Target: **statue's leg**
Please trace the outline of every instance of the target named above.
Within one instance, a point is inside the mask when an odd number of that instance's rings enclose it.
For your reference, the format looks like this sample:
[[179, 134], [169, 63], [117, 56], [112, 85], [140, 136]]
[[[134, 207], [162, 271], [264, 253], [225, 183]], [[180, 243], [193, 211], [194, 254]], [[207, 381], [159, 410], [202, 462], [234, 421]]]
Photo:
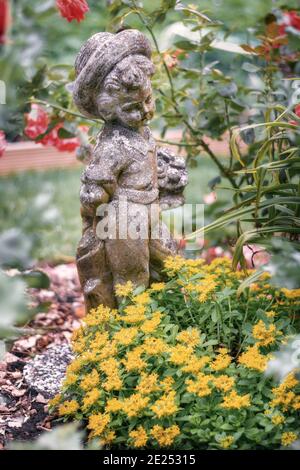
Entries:
[[113, 291], [113, 287], [112, 276], [107, 261], [104, 241], [98, 239], [92, 226], [85, 226], [85, 230], [78, 246], [76, 259], [78, 272], [80, 281], [83, 291], [87, 313], [92, 308], [96, 308], [98, 305], [103, 304], [112, 308], [116, 306], [116, 302]]
[[150, 277], [152, 281], [157, 281], [162, 280], [164, 276], [162, 275], [161, 271], [163, 268], [165, 259], [170, 256], [174, 256], [177, 254], [178, 250], [176, 242], [172, 237], [166, 225], [161, 221], [159, 223], [159, 228], [157, 232], [153, 231], [157, 234], [157, 238], [150, 238], [149, 248], [150, 252]]
[[[115, 287], [118, 284], [124, 284], [128, 281], [132, 282], [134, 286], [143, 285], [148, 288], [149, 282], [149, 233], [148, 210], [146, 206], [138, 204], [128, 203], [126, 215], [121, 210], [119, 214], [118, 202], [115, 203], [117, 219], [116, 230], [116, 235], [114, 239], [106, 239], [105, 244], [108, 262], [113, 276], [113, 283]], [[126, 224], [126, 231], [124, 235], [122, 230]]]

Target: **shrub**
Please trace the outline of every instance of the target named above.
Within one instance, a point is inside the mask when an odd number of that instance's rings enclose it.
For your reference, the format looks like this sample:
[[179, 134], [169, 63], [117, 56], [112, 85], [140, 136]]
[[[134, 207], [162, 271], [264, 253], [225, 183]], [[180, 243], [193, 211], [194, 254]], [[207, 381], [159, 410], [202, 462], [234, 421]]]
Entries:
[[118, 293], [123, 299], [119, 310], [113, 310], [100, 306], [87, 315], [83, 326], [74, 333], [73, 344], [76, 357], [68, 368], [61, 394], [52, 401], [62, 420], [85, 420], [90, 438], [101, 446], [112, 446], [116, 448], [151, 448], [170, 447], [184, 449], [243, 449], [278, 448], [289, 445], [299, 437], [300, 386], [295, 376], [290, 373], [279, 386], [263, 373], [272, 354], [288, 335], [293, 335], [298, 325], [300, 290], [277, 289], [269, 284], [266, 273], [238, 298], [237, 290], [246, 273], [232, 271], [228, 259], [218, 258], [209, 265], [203, 265], [203, 260], [186, 260], [176, 257], [166, 261], [165, 270], [168, 278], [166, 282], [152, 284], [151, 288], [144, 291], [140, 288], [133, 290], [131, 283], [118, 287]]

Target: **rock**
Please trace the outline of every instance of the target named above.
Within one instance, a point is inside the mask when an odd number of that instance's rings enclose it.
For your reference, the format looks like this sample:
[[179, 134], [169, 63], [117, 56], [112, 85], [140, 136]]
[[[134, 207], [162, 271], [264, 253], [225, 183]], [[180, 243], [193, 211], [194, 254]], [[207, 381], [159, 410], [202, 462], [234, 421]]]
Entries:
[[63, 344], [56, 345], [47, 349], [41, 354], [35, 356], [34, 359], [27, 363], [23, 371], [24, 378], [30, 388], [48, 398], [54, 397], [60, 390], [65, 374], [67, 367], [74, 357], [68, 342]]

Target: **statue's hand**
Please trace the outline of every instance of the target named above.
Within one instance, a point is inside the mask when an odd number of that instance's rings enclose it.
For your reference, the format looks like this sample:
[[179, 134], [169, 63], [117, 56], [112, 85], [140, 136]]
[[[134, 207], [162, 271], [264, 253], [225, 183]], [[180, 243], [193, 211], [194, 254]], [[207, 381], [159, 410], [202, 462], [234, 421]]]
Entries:
[[176, 207], [184, 203], [184, 198], [182, 193], [188, 181], [188, 177], [187, 173], [185, 160], [181, 157], [176, 156], [167, 149], [163, 148], [159, 148], [157, 153], [158, 165], [158, 182], [160, 193], [160, 202], [162, 209], [167, 209], [172, 207]]

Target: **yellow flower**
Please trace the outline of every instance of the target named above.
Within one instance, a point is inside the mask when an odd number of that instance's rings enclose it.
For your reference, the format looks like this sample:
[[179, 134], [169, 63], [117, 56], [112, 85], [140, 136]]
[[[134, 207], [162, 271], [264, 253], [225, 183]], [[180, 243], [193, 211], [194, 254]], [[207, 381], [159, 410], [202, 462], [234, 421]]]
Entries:
[[155, 283], [152, 283], [151, 285], [151, 289], [153, 292], [157, 292], [162, 290], [164, 289], [166, 284], [163, 282], [159, 282]]
[[107, 344], [108, 340], [109, 340], [109, 336], [107, 331], [103, 332], [97, 332], [93, 340], [90, 344], [91, 349], [99, 350], [100, 349]]
[[97, 353], [97, 358], [98, 360], [102, 360], [108, 358], [117, 354], [117, 342], [114, 340], [107, 342], [106, 345], [101, 348]]
[[130, 328], [122, 328], [117, 332], [114, 334], [114, 338], [117, 342], [119, 344], [127, 346], [131, 344], [135, 339], [138, 333], [138, 329], [136, 327], [132, 327]]
[[265, 356], [260, 353], [257, 345], [254, 346], [246, 348], [248, 349], [245, 352], [239, 356], [238, 362], [243, 365], [243, 366], [251, 369], [255, 369], [261, 372], [262, 372], [266, 369], [267, 363], [269, 359], [268, 356]]
[[275, 341], [276, 328], [274, 324], [270, 324], [269, 329], [266, 324], [261, 320], [253, 327], [252, 333], [254, 338], [258, 341], [258, 345], [263, 346], [267, 346], [271, 344]]
[[48, 404], [52, 407], [56, 407], [60, 402], [62, 397], [61, 394], [58, 394], [50, 400]]
[[126, 315], [119, 316], [119, 319], [127, 323], [139, 323], [145, 320], [145, 306], [143, 305], [129, 305], [131, 306], [127, 306], [124, 310]]
[[97, 386], [98, 385], [100, 380], [99, 375], [96, 369], [93, 369], [91, 373], [85, 376], [80, 383], [80, 387], [84, 390], [89, 390]]
[[272, 418], [272, 423], [275, 425], [280, 425], [284, 423], [285, 421], [285, 419], [283, 415], [274, 415]]
[[154, 355], [161, 354], [165, 352], [168, 352], [169, 348], [168, 346], [162, 339], [153, 337], [147, 337], [142, 345], [143, 351], [149, 355]]
[[115, 292], [117, 296], [122, 297], [128, 297], [132, 292], [134, 287], [132, 282], [130, 281], [126, 282], [128, 283], [123, 284], [119, 284], [115, 286]]
[[128, 351], [126, 355], [126, 359], [124, 359], [121, 361], [124, 365], [126, 370], [129, 371], [140, 370], [144, 369], [147, 365], [147, 364], [141, 357], [141, 355], [143, 351], [140, 346], [130, 351]]
[[273, 310], [266, 312], [266, 316], [269, 318], [273, 318], [278, 314]]
[[300, 296], [300, 289], [293, 289], [291, 290], [286, 288], [282, 288], [281, 291], [285, 296], [286, 298], [291, 299], [299, 298]]
[[66, 377], [63, 382], [63, 387], [67, 387], [76, 383], [78, 379], [78, 375], [75, 374], [68, 371], [66, 374]]
[[131, 397], [125, 398], [122, 402], [122, 410], [126, 413], [129, 418], [137, 416], [140, 412], [141, 411], [146, 408], [150, 400], [148, 397], [146, 397], [139, 393], [135, 393], [130, 396]]
[[197, 374], [202, 370], [204, 366], [210, 362], [210, 357], [208, 356], [198, 357], [195, 355], [191, 355], [187, 363], [187, 364], [182, 367], [182, 371], [189, 373]]
[[150, 374], [142, 373], [141, 375], [141, 379], [139, 383], [136, 387], [136, 390], [142, 394], [142, 395], [146, 395], [156, 391], [160, 389], [159, 388], [157, 381], [159, 376], [155, 373]]
[[234, 386], [235, 380], [233, 377], [229, 377], [228, 375], [221, 375], [218, 377], [214, 377], [212, 380], [213, 385], [217, 388], [225, 392], [228, 392]]
[[200, 397], [204, 397], [210, 395], [211, 393], [211, 389], [208, 383], [212, 381], [212, 376], [210, 375], [206, 375], [202, 373], [199, 373], [195, 381], [190, 379], [185, 380], [185, 384], [187, 385], [187, 392], [195, 394]]
[[115, 440], [116, 436], [115, 432], [113, 431], [109, 431], [109, 432], [104, 434], [100, 440], [100, 444], [101, 446], [105, 445], [109, 445], [110, 444]]
[[176, 337], [177, 340], [192, 347], [199, 345], [200, 341], [200, 333], [198, 329], [196, 328], [191, 328], [180, 332]]
[[110, 416], [107, 414], [98, 413], [100, 414], [95, 414], [90, 416], [89, 418], [89, 422], [87, 426], [87, 428], [91, 430], [90, 436], [89, 437], [101, 436], [101, 435], [110, 421]]
[[83, 362], [82, 358], [76, 358], [68, 365], [67, 370], [67, 374], [71, 373], [75, 373], [79, 371], [83, 365], [84, 361]]
[[93, 388], [93, 389], [86, 393], [86, 394], [83, 399], [83, 408], [86, 409], [90, 407], [95, 404], [100, 397], [101, 396], [101, 392], [97, 388]]
[[151, 298], [149, 293], [148, 292], [144, 292], [140, 294], [135, 296], [133, 299], [134, 303], [138, 305], [146, 305], [151, 302]]
[[151, 409], [158, 418], [159, 418], [172, 415], [178, 411], [178, 407], [175, 403], [176, 392], [172, 390], [172, 391], [166, 393], [154, 403], [155, 404], [151, 406]]
[[167, 377], [161, 381], [160, 382], [160, 386], [164, 391], [168, 392], [172, 390], [172, 386], [173, 386], [175, 382], [173, 378], [170, 376]]
[[228, 353], [226, 348], [221, 348], [220, 350], [219, 348], [219, 353], [218, 355], [213, 362], [210, 367], [215, 371], [223, 370], [229, 366], [232, 360], [231, 356]]
[[107, 400], [105, 410], [107, 413], [110, 412], [114, 413], [115, 412], [120, 412], [118, 411], [122, 410], [122, 404], [119, 399], [115, 398], [110, 398], [112, 399]]
[[300, 396], [296, 396], [298, 397], [295, 397], [293, 401], [292, 406], [294, 410], [300, 410]]
[[118, 372], [118, 362], [115, 358], [111, 357], [107, 359], [102, 361], [99, 366], [101, 370], [102, 371], [108, 376]]
[[79, 409], [79, 405], [76, 400], [71, 400], [69, 401], [65, 401], [60, 405], [58, 410], [59, 416], [61, 416], [73, 414]]
[[241, 396], [237, 394], [236, 390], [232, 390], [229, 394], [224, 396], [223, 401], [224, 402], [220, 405], [222, 408], [235, 409], [239, 409], [245, 407], [249, 407], [250, 405], [250, 394], [245, 395]]
[[178, 272], [184, 267], [185, 263], [186, 260], [183, 258], [179, 256], [170, 256], [165, 260], [164, 265], [167, 272], [169, 274], [172, 276], [176, 274]]
[[290, 391], [299, 383], [296, 377], [294, 371], [293, 373], [288, 374], [282, 383], [277, 387], [272, 390], [274, 398], [271, 402], [271, 406], [273, 407], [277, 406], [281, 406], [284, 411], [287, 411], [289, 407], [297, 409], [297, 401], [299, 404], [299, 399], [293, 391]]
[[288, 446], [292, 444], [293, 442], [297, 440], [297, 434], [293, 432], [284, 432], [281, 437], [281, 444], [284, 446]]
[[163, 428], [163, 427], [159, 425], [154, 425], [150, 433], [157, 441], [160, 446], [163, 447], [170, 446], [178, 435], [180, 435], [180, 429], [177, 425], [173, 425], [167, 428]]
[[228, 447], [232, 447], [231, 446], [234, 441], [234, 437], [232, 436], [228, 436], [223, 438], [220, 440], [220, 446], [225, 449], [230, 448]]
[[129, 435], [133, 440], [133, 446], [137, 448], [143, 447], [146, 445], [148, 438], [147, 433], [143, 427], [141, 426], [137, 426], [139, 427], [135, 430], [130, 432]]
[[117, 313], [116, 310], [112, 310], [108, 307], [106, 307], [102, 305], [100, 305], [95, 309], [91, 309], [87, 316], [84, 319], [85, 324], [89, 326], [98, 326], [103, 323], [107, 323], [110, 319], [111, 317], [115, 317], [116, 313]]
[[108, 375], [107, 380], [103, 383], [103, 387], [106, 391], [110, 391], [114, 390], [117, 391], [121, 390], [123, 386], [123, 382], [118, 373], [116, 371], [115, 373]]
[[169, 348], [170, 354], [170, 359], [169, 357], [170, 362], [171, 362], [177, 365], [183, 364], [187, 363], [190, 359], [190, 358], [193, 353], [193, 348], [189, 346], [185, 345], [178, 344], [178, 345]]
[[154, 312], [151, 319], [145, 320], [143, 324], [142, 324], [140, 328], [143, 333], [151, 333], [156, 330], [157, 326], [160, 324], [161, 320], [161, 313], [159, 312]]
[[77, 341], [72, 341], [72, 347], [73, 351], [77, 353], [81, 353], [85, 350], [86, 346], [86, 342], [84, 338], [79, 338], [75, 340]]

